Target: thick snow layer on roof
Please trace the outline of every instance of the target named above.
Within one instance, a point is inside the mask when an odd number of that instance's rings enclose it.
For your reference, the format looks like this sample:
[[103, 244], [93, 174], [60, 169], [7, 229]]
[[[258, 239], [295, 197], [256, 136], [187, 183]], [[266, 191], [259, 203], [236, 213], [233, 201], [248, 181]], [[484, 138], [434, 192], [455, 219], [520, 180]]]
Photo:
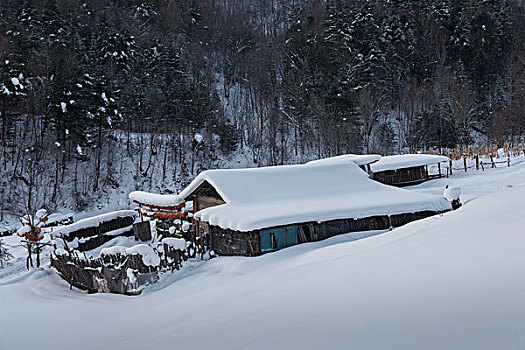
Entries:
[[120, 217], [129, 217], [127, 216], [137, 217], [138, 215], [136, 211], [130, 210], [121, 210], [107, 213], [92, 217], [83, 219], [73, 224], [61, 227], [52, 233], [52, 237], [68, 236], [72, 232], [82, 229], [90, 227], [97, 227], [100, 223], [113, 220]]
[[445, 211], [451, 209], [450, 203], [444, 198], [387, 186], [374, 181], [353, 162], [326, 165], [322, 163], [315, 164], [283, 166], [260, 168], [203, 171], [181, 194], [181, 198], [188, 196], [205, 181], [209, 182], [227, 203], [204, 209], [196, 213], [195, 218], [223, 228], [241, 231], [248, 231], [288, 224], [315, 221], [324, 221], [347, 218], [360, 218], [378, 215], [385, 215], [425, 211]]
[[371, 165], [371, 171], [376, 172], [391, 170], [435, 164], [442, 162], [448, 161], [450, 159], [446, 156], [423, 154], [408, 154], [404, 155], [385, 156], [375, 163]]
[[133, 191], [128, 196], [130, 200], [144, 204], [148, 205], [161, 206], [174, 206], [181, 203], [181, 198], [177, 195], [164, 195], [146, 192], [140, 191]]
[[373, 163], [378, 161], [381, 159], [381, 155], [371, 154], [364, 155], [348, 154], [343, 155], [322, 159], [311, 161], [305, 164], [310, 165], [325, 165], [345, 163], [349, 162], [353, 162], [359, 165], [364, 165]]

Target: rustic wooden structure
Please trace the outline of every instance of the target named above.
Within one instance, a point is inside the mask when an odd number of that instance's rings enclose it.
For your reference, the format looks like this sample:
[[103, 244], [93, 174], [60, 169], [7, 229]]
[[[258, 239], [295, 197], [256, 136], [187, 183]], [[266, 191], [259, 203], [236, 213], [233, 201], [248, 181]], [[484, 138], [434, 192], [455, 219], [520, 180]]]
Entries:
[[64, 231], [58, 230], [53, 233], [53, 237], [58, 238], [63, 238], [68, 245], [76, 245], [75, 249], [79, 251], [87, 251], [98, 247], [117, 236], [133, 236], [133, 230], [132, 225], [135, 219], [136, 215], [126, 215], [124, 214], [104, 221], [94, 221], [90, 226], [80, 225], [78, 229], [68, 230], [70, 228], [75, 228], [75, 224], [64, 226], [61, 230], [67, 230], [67, 234], [63, 234]]
[[[409, 154], [405, 155], [400, 155], [383, 157], [376, 163], [371, 165], [371, 170], [370, 174], [372, 179], [384, 184], [400, 187], [420, 184], [428, 180], [444, 177], [449, 175], [450, 167], [446, 164], [450, 161], [447, 157], [435, 155], [415, 154]], [[429, 173], [429, 165], [437, 165], [437, 172]]]
[[400, 168], [402, 169], [389, 170], [373, 173], [372, 178], [375, 180], [384, 184], [402, 187], [403, 186], [416, 185], [431, 179], [436, 178], [442, 177], [442, 175], [429, 175], [427, 166], [416, 166], [418, 167]]
[[133, 232], [136, 240], [138, 240], [144, 242], [148, 241], [152, 239], [151, 234], [150, 222], [148, 221], [142, 221], [144, 222], [140, 222], [133, 224]]
[[129, 198], [133, 203], [138, 204], [138, 211], [142, 220], [146, 217], [151, 219], [156, 220], [156, 231], [157, 237], [178, 237], [174, 233], [170, 233], [170, 227], [174, 226], [177, 232], [181, 232], [181, 219], [186, 219], [188, 216], [185, 206], [186, 203], [178, 201], [178, 197], [175, 195], [163, 195], [139, 191], [134, 191], [129, 194]]
[[341, 234], [353, 232], [373, 230], [385, 230], [403, 225], [410, 222], [438, 214], [432, 211], [421, 211], [421, 212], [401, 214], [386, 216], [375, 216], [357, 219], [342, 219], [323, 222], [315, 222], [299, 223], [283, 226], [273, 227], [247, 232], [236, 231], [225, 229], [215, 226], [210, 226], [209, 237], [209, 248], [219, 255], [229, 255], [256, 256], [298, 244], [323, 240]]
[[[174, 271], [182, 268], [182, 261], [187, 259], [188, 255], [186, 251], [177, 250], [166, 244], [160, 243], [157, 252], [160, 258], [159, 266], [149, 266], [144, 264], [141, 256], [136, 254], [132, 255], [123, 254], [105, 255], [98, 258], [89, 258], [76, 251], [63, 252], [59, 255], [57, 249], [51, 257], [51, 266], [55, 268], [61, 277], [72, 286], [92, 293], [101, 292], [131, 295], [141, 294], [140, 287], [146, 284], [153, 283], [157, 280], [159, 271], [168, 270]], [[132, 270], [133, 277], [129, 276]]]

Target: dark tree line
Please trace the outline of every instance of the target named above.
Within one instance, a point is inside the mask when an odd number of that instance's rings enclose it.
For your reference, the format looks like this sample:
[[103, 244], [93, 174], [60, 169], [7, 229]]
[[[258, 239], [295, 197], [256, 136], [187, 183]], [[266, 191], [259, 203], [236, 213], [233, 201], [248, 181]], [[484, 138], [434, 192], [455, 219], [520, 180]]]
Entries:
[[[64, 193], [62, 184], [67, 182], [79, 208], [108, 188], [120, 187], [131, 164], [132, 180], [145, 186], [171, 182], [182, 184], [200, 169], [216, 166], [220, 160], [236, 154], [249, 154], [253, 162], [262, 165], [287, 163], [350, 152], [375, 152], [390, 154], [406, 150], [441, 149], [499, 139], [519, 139], [525, 134], [525, 14], [522, 0], [355, 1], [329, 0], [175, 0], [137, 1], [3, 0], [0, 9], [0, 152], [3, 196], [16, 196], [8, 186], [19, 182], [21, 187], [51, 185], [44, 200], [56, 203]], [[38, 168], [42, 179], [36, 184], [29, 174]]]

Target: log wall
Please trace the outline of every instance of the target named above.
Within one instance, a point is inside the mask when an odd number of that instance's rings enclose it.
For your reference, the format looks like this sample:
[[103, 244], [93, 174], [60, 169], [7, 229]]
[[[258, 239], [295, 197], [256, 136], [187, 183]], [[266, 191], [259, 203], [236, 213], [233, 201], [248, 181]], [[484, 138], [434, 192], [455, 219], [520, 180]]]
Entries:
[[373, 173], [373, 180], [389, 185], [400, 186], [406, 186], [421, 183], [429, 179], [429, 177], [425, 167], [421, 166], [419, 167], [413, 167], [400, 169], [377, 172]]
[[[409, 222], [425, 218], [440, 213], [432, 211], [420, 211], [422, 212], [391, 215], [378, 216], [356, 219], [344, 219], [334, 220], [318, 223], [317, 222], [299, 223], [285, 226], [298, 226], [298, 232], [297, 242], [302, 243], [318, 241], [332, 237], [336, 235], [354, 232], [373, 230], [383, 230], [404, 225]], [[262, 254], [260, 244], [259, 231], [243, 232], [230, 230], [226, 230], [216, 226], [210, 226], [210, 234], [209, 249], [213, 250], [217, 255], [236, 256], [256, 256]], [[280, 227], [269, 227], [264, 230], [276, 229]]]

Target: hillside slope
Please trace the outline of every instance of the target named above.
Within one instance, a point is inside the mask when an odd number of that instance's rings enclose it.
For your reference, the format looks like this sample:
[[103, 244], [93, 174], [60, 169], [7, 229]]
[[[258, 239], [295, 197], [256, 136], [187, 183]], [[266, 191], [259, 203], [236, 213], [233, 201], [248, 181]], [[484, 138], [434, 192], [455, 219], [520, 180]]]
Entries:
[[190, 269], [147, 290], [139, 298], [115, 295], [88, 295], [68, 288], [50, 269], [35, 270], [0, 283], [0, 308], [6, 317], [0, 317], [0, 349], [51, 348], [64, 347], [110, 349], [188, 348], [264, 349], [271, 348], [436, 349], [521, 349], [525, 346], [525, 253], [525, 215], [525, 165], [516, 163], [515, 167], [461, 175], [418, 186], [413, 190], [435, 193], [442, 190], [443, 181], [465, 183], [464, 193], [467, 203], [457, 211], [419, 221], [380, 235], [353, 242], [356, 234], [339, 236], [326, 241], [301, 245], [255, 258], [217, 258]]

